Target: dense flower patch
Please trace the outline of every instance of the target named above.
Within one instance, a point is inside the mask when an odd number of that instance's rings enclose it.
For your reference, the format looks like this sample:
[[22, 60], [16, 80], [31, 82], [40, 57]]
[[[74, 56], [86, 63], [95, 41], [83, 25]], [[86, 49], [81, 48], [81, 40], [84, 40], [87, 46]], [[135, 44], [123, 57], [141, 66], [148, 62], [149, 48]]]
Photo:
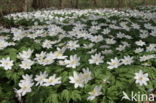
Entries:
[[5, 17], [7, 22], [15, 26], [20, 25], [19, 27], [13, 27], [9, 29], [1, 27], [0, 30], [0, 86], [0, 103], [15, 103], [18, 101], [21, 103], [120, 103], [129, 103], [130, 101], [122, 98], [124, 92], [130, 95], [131, 91], [147, 94], [148, 95], [153, 93], [154, 89], [156, 89], [156, 36], [155, 7], [141, 8], [137, 10], [123, 10], [121, 11], [105, 9], [95, 10], [71, 10], [39, 11], [31, 13], [22, 13], [12, 14]]

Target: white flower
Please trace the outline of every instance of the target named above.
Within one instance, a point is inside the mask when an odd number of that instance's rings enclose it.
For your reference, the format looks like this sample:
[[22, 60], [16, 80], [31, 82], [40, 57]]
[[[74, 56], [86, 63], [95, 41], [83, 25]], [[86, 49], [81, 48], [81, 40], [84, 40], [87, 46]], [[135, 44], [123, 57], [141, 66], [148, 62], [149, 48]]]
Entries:
[[156, 30], [155, 30], [151, 32], [150, 35], [154, 37], [156, 37]]
[[140, 37], [142, 39], [144, 39], [148, 37], [149, 36], [148, 33], [149, 32], [140, 34], [139, 38]]
[[78, 58], [77, 55], [71, 55], [70, 58], [70, 60], [65, 60], [65, 64], [67, 64], [66, 67], [67, 67], [75, 68], [81, 64], [79, 62], [80, 60], [79, 56]]
[[144, 26], [146, 29], [152, 29], [154, 27], [149, 23], [145, 23]]
[[41, 60], [40, 64], [45, 65], [43, 66], [48, 65], [49, 65], [53, 63], [54, 61], [54, 59], [50, 57], [46, 56], [46, 58], [45, 58], [42, 60]]
[[84, 82], [82, 78], [82, 74], [78, 74], [78, 73], [74, 71], [73, 74], [74, 75], [69, 77], [70, 81], [69, 82], [75, 85], [73, 86], [76, 88], [80, 87], [84, 87]]
[[33, 50], [29, 49], [25, 51], [23, 51], [20, 53], [19, 53], [18, 57], [23, 60], [28, 59], [30, 58], [33, 52]]
[[105, 34], [109, 34], [111, 30], [107, 28], [102, 30], [104, 31], [101, 33]]
[[53, 63], [55, 58], [54, 57], [52, 52], [51, 54], [51, 52], [47, 54], [47, 53], [42, 51], [40, 54], [36, 54], [36, 56], [35, 61], [36, 59], [38, 63], [45, 66], [45, 65], [49, 65]]
[[4, 40], [0, 40], [0, 50], [1, 50], [7, 47], [8, 45], [9, 47], [9, 43]]
[[[91, 35], [85, 31], [79, 31], [76, 33], [77, 35], [76, 35], [77, 38], [81, 38], [82, 37], [82, 38], [85, 38], [85, 39], [88, 38]], [[75, 34], [75, 33], [74, 34]]]
[[138, 48], [134, 50], [135, 53], [139, 53], [144, 51], [144, 49], [142, 48]]
[[22, 75], [23, 80], [20, 80], [20, 82], [29, 81], [29, 82], [33, 82], [32, 75], [31, 75], [25, 74], [27, 75]]
[[23, 30], [15, 28], [11, 28], [11, 34], [12, 32], [14, 37], [13, 38], [14, 41], [19, 40], [21, 40], [25, 35], [24, 34], [25, 32]]
[[112, 54], [114, 52], [111, 50], [106, 50], [102, 51], [102, 54]]
[[88, 30], [92, 33], [97, 33], [98, 31], [99, 29], [100, 31], [100, 26], [90, 26], [92, 27]]
[[106, 63], [109, 64], [108, 68], [110, 69], [117, 68], [121, 65], [120, 60], [117, 60], [119, 59], [115, 57], [115, 59], [111, 59], [111, 61]]
[[92, 64], [100, 65], [98, 64], [103, 63], [104, 56], [101, 56], [100, 52], [99, 54], [91, 55], [91, 59], [89, 59], [89, 63]]
[[131, 29], [127, 26], [127, 24], [129, 22], [121, 22], [120, 25], [122, 28], [128, 31]]
[[18, 94], [19, 93], [23, 96], [27, 93], [31, 92], [33, 90], [31, 88], [33, 85], [34, 84], [28, 81], [24, 81], [26, 82], [20, 82], [19, 85], [20, 89], [18, 90]]
[[146, 61], [150, 59], [156, 58], [156, 56], [154, 55], [145, 55], [140, 57], [140, 62]]
[[68, 48], [71, 50], [75, 50], [80, 47], [80, 45], [76, 43], [79, 41], [68, 41], [67, 45], [67, 49]]
[[120, 46], [116, 48], [116, 50], [121, 51], [125, 50], [126, 46], [124, 45], [118, 45]]
[[140, 29], [140, 25], [133, 23], [132, 26], [134, 29]]
[[139, 46], [143, 46], [146, 45], [145, 42], [144, 43], [141, 39], [140, 41], [136, 41], [135, 44]]
[[65, 48], [62, 49], [58, 48], [56, 49], [58, 50], [53, 53], [49, 53], [49, 57], [50, 56], [54, 59], [64, 59], [68, 56], [64, 56], [63, 54], [65, 50]]
[[92, 79], [91, 74], [91, 70], [90, 72], [88, 67], [87, 69], [83, 69], [83, 72], [82, 73], [78, 73], [74, 71], [73, 73], [73, 77], [71, 76], [69, 77], [70, 81], [70, 83], [74, 84], [74, 86], [75, 88], [80, 87], [82, 87], [86, 84]]
[[18, 84], [20, 88], [20, 89], [15, 92], [19, 93], [17, 94], [23, 96], [27, 94], [25, 93], [28, 93], [32, 91], [31, 87], [34, 85], [32, 78], [32, 75], [31, 75], [25, 74], [27, 75], [22, 75], [23, 79], [24, 80], [20, 80], [19, 84]]
[[145, 55], [143, 56], [141, 56], [140, 59], [141, 63], [143, 61], [145, 61], [149, 60], [149, 57]]
[[92, 49], [86, 53], [91, 54], [92, 54], [96, 52], [98, 50], [96, 49]]
[[108, 49], [112, 46], [107, 45], [101, 45], [100, 48]]
[[15, 94], [16, 92], [16, 96], [19, 102], [22, 102], [22, 96], [20, 92], [21, 91], [18, 91], [15, 87], [14, 90]]
[[27, 69], [31, 69], [31, 67], [34, 63], [34, 61], [27, 59], [28, 60], [24, 60], [23, 59], [22, 64], [19, 65], [21, 68], [26, 70]]
[[0, 61], [0, 67], [2, 67], [6, 70], [8, 70], [12, 69], [13, 63], [13, 61], [9, 59], [11, 58], [9, 57], [5, 58], [2, 58]]
[[118, 33], [117, 34], [117, 38], [120, 38], [121, 39], [125, 37], [125, 34], [120, 32]]
[[125, 35], [125, 38], [130, 39], [132, 39], [132, 37], [128, 35]]
[[106, 39], [105, 38], [106, 44], [115, 44], [116, 42], [113, 38], [109, 39], [110, 38]]
[[91, 41], [97, 43], [102, 41], [103, 40], [103, 36], [99, 35], [97, 36], [93, 36], [91, 37]]
[[68, 65], [64, 62], [66, 61], [60, 60], [58, 62], [59, 65], [63, 66]]
[[122, 44], [127, 47], [130, 47], [131, 43], [130, 45], [128, 42], [123, 41]]
[[51, 25], [48, 27], [48, 31], [50, 36], [54, 36], [58, 34], [59, 33], [63, 32], [63, 31], [59, 26], [55, 25]]
[[45, 40], [42, 44], [43, 49], [44, 48], [48, 48], [46, 49], [52, 48], [52, 43], [50, 42], [53, 42], [49, 40]]
[[40, 74], [38, 76], [37, 74], [34, 80], [37, 81], [36, 86], [38, 85], [43, 86], [44, 81], [47, 77], [49, 75], [45, 72], [40, 72]]
[[82, 78], [85, 84], [89, 82], [87, 81], [90, 81], [92, 79], [91, 74], [91, 70], [90, 72], [88, 67], [87, 69], [83, 69]]
[[40, 54], [36, 54], [36, 56], [35, 60], [37, 60], [39, 62], [45, 58], [46, 56], [46, 52], [43, 52], [43, 50]]
[[133, 57], [128, 56], [124, 56], [124, 58], [122, 60], [121, 58], [122, 64], [127, 65], [129, 65], [133, 63], [134, 61], [133, 62]]
[[150, 44], [147, 48], [146, 46], [146, 51], [152, 52], [150, 51], [156, 51], [156, 44]]
[[60, 82], [61, 77], [56, 78], [56, 74], [54, 74], [54, 75], [49, 77], [48, 79], [44, 79], [44, 86], [48, 86], [52, 85], [53, 86], [57, 84], [61, 84], [61, 80]]
[[101, 88], [103, 87], [99, 86], [97, 86], [93, 89], [94, 90], [88, 93], [90, 96], [86, 99], [91, 100], [92, 100], [96, 98], [97, 96], [102, 95]]
[[138, 73], [135, 73], [135, 77], [133, 78], [137, 81], [134, 82], [140, 85], [140, 86], [147, 85], [147, 81], [149, 81], [148, 74], [147, 72], [145, 75], [141, 69]]
[[92, 43], [88, 44], [83, 44], [83, 48], [88, 49], [93, 47], [95, 45]]

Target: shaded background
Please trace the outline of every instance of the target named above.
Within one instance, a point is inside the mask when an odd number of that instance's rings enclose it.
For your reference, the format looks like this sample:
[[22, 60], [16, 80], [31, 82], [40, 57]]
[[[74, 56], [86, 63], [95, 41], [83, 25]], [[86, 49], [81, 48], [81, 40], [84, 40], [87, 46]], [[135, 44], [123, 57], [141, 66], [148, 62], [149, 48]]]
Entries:
[[87, 8], [126, 8], [128, 7], [133, 8], [137, 6], [150, 5], [156, 5], [156, 0], [0, 0], [0, 15], [8, 14], [9, 13], [13, 12], [30, 11], [35, 9], [50, 8], [78, 8], [82, 9]]

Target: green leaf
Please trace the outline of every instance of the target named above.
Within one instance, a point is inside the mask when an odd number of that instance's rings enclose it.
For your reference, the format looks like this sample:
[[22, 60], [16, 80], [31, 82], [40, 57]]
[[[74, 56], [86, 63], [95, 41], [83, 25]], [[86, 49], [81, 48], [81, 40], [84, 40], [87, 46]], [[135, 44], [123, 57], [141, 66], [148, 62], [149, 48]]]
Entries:
[[58, 95], [53, 93], [51, 94], [47, 97], [46, 103], [59, 103], [58, 99]]
[[82, 99], [81, 98], [80, 91], [76, 90], [73, 90], [71, 93], [71, 97], [73, 101], [77, 101]]
[[71, 99], [70, 96], [70, 92], [67, 90], [63, 90], [63, 92], [61, 94], [61, 98], [65, 99], [67, 103], [69, 103], [70, 99]]

